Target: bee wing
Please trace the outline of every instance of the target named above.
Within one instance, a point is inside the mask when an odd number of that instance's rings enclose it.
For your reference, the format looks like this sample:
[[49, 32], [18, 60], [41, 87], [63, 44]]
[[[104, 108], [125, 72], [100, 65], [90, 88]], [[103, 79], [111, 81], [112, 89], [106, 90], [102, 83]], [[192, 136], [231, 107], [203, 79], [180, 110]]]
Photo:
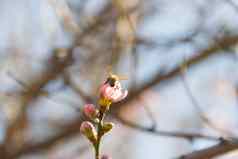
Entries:
[[110, 64], [108, 67], [107, 65], [106, 71], [108, 75], [109, 76], [113, 76], [114, 74], [112, 72], [112, 66]]
[[113, 74], [112, 71], [112, 66], [111, 65], [107, 67], [107, 71], [110, 77], [113, 76], [119, 77], [117, 78], [120, 80], [128, 80], [128, 77], [126, 76]]
[[118, 75], [119, 80], [128, 80], [128, 78], [129, 77], [125, 76]]

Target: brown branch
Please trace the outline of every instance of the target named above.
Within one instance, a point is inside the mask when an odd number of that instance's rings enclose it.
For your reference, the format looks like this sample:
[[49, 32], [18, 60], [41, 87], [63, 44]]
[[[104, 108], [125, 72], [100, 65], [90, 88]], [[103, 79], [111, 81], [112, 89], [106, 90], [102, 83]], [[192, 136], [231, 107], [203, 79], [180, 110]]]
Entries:
[[126, 126], [134, 129], [137, 130], [144, 132], [149, 133], [153, 135], [159, 136], [170, 137], [181, 138], [191, 140], [196, 138], [200, 138], [214, 141], [218, 141], [221, 139], [218, 137], [216, 137], [202, 134], [198, 133], [193, 133], [178, 131], [170, 131], [156, 130], [154, 126], [148, 127], [142, 126], [138, 124], [125, 119], [120, 116], [121, 115], [115, 114], [116, 119], [120, 122]]
[[180, 157], [177, 158], [180, 159], [210, 159], [217, 156], [222, 155], [231, 151], [238, 149], [238, 141], [234, 139], [232, 140], [222, 140], [220, 143], [210, 147], [200, 150], [192, 152], [186, 155], [184, 155]]

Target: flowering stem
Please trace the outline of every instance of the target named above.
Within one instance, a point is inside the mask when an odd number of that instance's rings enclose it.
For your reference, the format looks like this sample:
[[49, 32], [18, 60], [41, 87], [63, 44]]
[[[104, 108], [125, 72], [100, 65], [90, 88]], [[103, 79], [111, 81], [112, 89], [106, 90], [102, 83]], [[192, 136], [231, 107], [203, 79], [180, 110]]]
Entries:
[[97, 140], [94, 146], [95, 148], [95, 159], [99, 159], [100, 155], [100, 146], [101, 138], [103, 134], [102, 129], [103, 123], [103, 119], [105, 115], [105, 111], [100, 111], [99, 118], [99, 120], [97, 132], [98, 135]]

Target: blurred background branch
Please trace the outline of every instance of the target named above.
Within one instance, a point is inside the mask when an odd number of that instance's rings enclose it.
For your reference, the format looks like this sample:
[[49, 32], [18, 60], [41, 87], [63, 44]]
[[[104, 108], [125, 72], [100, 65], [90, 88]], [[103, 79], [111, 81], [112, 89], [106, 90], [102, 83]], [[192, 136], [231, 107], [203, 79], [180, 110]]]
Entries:
[[[233, 62], [236, 56], [238, 39], [236, 23], [237, 7], [235, 1], [219, 1], [215, 0], [207, 2], [197, 0], [193, 3], [187, 0], [177, 1], [150, 0], [146, 1], [134, 0], [92, 1], [58, 0], [43, 0], [45, 1], [19, 2], [13, 4], [3, 1], [1, 7], [4, 14], [0, 14], [2, 25], [2, 30], [0, 46], [0, 78], [2, 85], [0, 89], [0, 155], [2, 159], [33, 158], [58, 158], [62, 159], [71, 157], [78, 158], [90, 158], [85, 141], [79, 133], [80, 123], [85, 119], [81, 112], [82, 106], [86, 103], [96, 103], [98, 96], [98, 86], [107, 78], [109, 66], [117, 74], [127, 75], [129, 79], [123, 83], [129, 88], [129, 94], [126, 100], [113, 105], [110, 118], [116, 121], [118, 125], [107, 140], [104, 148], [115, 158], [145, 158], [142, 150], [148, 148], [152, 157], [173, 158], [180, 156], [187, 159], [222, 157], [230, 159], [226, 153], [238, 149], [236, 138], [238, 132], [237, 105], [237, 77], [237, 62]], [[119, 152], [117, 146], [125, 136], [128, 140], [128, 148]], [[180, 85], [181, 69], [186, 68], [186, 73], [182, 71], [182, 86]], [[231, 103], [235, 97], [236, 104]], [[176, 140], [181, 138], [187, 140]], [[237, 155], [235, 151], [231, 154]]]

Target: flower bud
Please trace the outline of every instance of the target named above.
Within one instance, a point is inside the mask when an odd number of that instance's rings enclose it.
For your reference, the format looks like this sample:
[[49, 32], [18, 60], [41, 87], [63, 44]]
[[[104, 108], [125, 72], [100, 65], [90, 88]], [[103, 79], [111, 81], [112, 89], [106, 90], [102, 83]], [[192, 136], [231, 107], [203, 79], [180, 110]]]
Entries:
[[96, 129], [95, 128], [91, 122], [85, 121], [83, 122], [82, 123], [80, 127], [80, 132], [86, 136], [92, 143], [96, 143], [97, 137]]
[[98, 113], [98, 111], [93, 104], [87, 104], [85, 105], [83, 110], [85, 115], [89, 118], [91, 119], [95, 119], [97, 117]]
[[113, 159], [107, 155], [102, 155], [101, 159]]
[[102, 127], [103, 134], [107, 133], [108, 132], [113, 128], [114, 124], [111, 122], [107, 122], [109, 123], [104, 123]]

